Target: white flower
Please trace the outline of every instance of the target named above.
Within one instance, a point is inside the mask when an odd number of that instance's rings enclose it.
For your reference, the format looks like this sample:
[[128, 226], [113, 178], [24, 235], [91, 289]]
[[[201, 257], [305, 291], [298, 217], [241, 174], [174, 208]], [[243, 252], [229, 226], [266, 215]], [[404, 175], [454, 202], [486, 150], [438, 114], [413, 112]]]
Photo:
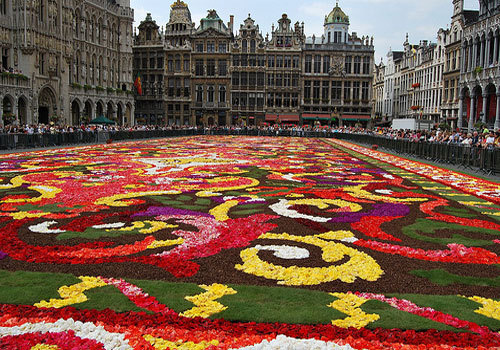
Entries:
[[57, 222], [53, 221], [47, 221], [36, 225], [29, 226], [29, 230], [35, 233], [45, 233], [43, 234], [49, 233], [53, 233], [55, 234], [67, 232], [65, 230], [53, 229], [49, 229], [49, 227], [55, 224], [57, 224]]
[[264, 246], [258, 245], [254, 247], [259, 250], [263, 250], [274, 251], [273, 255], [279, 258], [284, 259], [290, 260], [295, 259], [305, 259], [309, 258], [310, 254], [307, 249], [292, 246], [282, 245], [283, 246], [272, 245]]

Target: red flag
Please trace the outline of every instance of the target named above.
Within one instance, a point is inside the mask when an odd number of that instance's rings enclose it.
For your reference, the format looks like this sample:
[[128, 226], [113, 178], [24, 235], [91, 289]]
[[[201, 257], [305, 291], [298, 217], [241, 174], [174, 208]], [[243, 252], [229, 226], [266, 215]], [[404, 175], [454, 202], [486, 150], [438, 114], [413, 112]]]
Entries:
[[138, 95], [142, 95], [142, 86], [140, 74], [138, 74], [136, 79], [134, 83], [134, 87], [136, 88]]

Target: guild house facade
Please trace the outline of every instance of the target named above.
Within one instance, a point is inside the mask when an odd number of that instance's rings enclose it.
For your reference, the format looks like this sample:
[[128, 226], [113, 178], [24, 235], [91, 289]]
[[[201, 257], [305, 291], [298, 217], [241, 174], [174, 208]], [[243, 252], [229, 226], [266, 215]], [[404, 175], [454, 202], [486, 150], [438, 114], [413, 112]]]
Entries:
[[197, 24], [192, 22], [188, 4], [178, 0], [171, 5], [170, 19], [164, 29], [149, 15], [140, 24], [134, 36], [134, 58], [133, 77], [141, 77], [143, 94], [137, 96], [135, 118], [139, 123], [166, 125], [259, 125], [263, 123], [324, 124], [369, 124], [372, 113], [372, 93], [374, 57], [373, 38], [349, 32], [349, 18], [337, 4], [325, 18], [323, 35], [306, 37], [303, 22], [294, 21], [284, 13], [271, 28], [271, 33], [264, 36], [250, 13], [235, 33], [233, 16], [225, 23], [214, 10], [209, 10], [207, 16]]

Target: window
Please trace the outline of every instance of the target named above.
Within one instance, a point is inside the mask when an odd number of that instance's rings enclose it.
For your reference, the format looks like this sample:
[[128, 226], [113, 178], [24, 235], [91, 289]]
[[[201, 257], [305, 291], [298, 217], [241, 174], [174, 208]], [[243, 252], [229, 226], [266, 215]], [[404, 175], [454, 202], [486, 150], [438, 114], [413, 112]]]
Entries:
[[163, 69], [164, 62], [163, 57], [158, 57], [157, 60], [157, 66], [159, 69]]
[[257, 107], [261, 109], [264, 105], [264, 93], [257, 93]]
[[291, 103], [291, 107], [293, 108], [298, 107], [298, 95], [297, 93], [293, 93], [292, 96]]
[[215, 91], [213, 86], [209, 86], [207, 90], [207, 102], [212, 103], [214, 102], [214, 99]]
[[227, 46], [226, 42], [222, 42], [220, 43], [219, 44], [219, 53], [226, 53], [227, 51]]
[[320, 96], [320, 81], [314, 81], [313, 90], [313, 100], [319, 100]]
[[233, 55], [233, 66], [237, 67], [238, 66], [240, 65], [240, 56], [238, 55]]
[[284, 93], [283, 98], [284, 96], [283, 101], [283, 106], [287, 108], [290, 107], [290, 93]]
[[323, 81], [322, 84], [322, 98], [323, 102], [328, 102], [329, 98], [329, 81]]
[[[174, 64], [173, 57], [174, 56], [170, 55], [168, 57], [168, 67], [167, 67], [169, 72], [173, 72], [174, 70]], [[144, 61], [143, 64], [144, 66]]]
[[142, 69], [147, 69], [147, 58], [142, 58]]
[[265, 85], [265, 73], [263, 72], [258, 72], [257, 75], [257, 86], [262, 87]]
[[274, 85], [274, 74], [270, 73], [267, 76], [268, 79], [266, 80], [268, 81], [267, 85], [271, 87], [275, 86]]
[[201, 85], [197, 85], [196, 88], [196, 101], [198, 102], [202, 102], [203, 100], [203, 86]]
[[354, 74], [360, 74], [361, 72], [361, 57], [357, 56], [354, 59]]
[[147, 41], [151, 40], [151, 30], [149, 27], [146, 31], [146, 40], [149, 40]]
[[207, 52], [210, 53], [214, 53], [215, 51], [215, 43], [213, 42], [207, 42]]
[[250, 42], [250, 51], [251, 53], [255, 53], [256, 49], [256, 42], [253, 38]]
[[246, 108], [247, 104], [247, 93], [240, 93], [240, 104], [242, 108]]
[[311, 81], [306, 81], [308, 80], [304, 81], [304, 98], [306, 103], [310, 103], [311, 93]]
[[276, 93], [275, 96], [275, 105], [277, 108], [281, 108], [282, 106], [282, 94], [280, 93]]
[[369, 98], [369, 83], [367, 82], [363, 82], [362, 85], [362, 100], [367, 102]]
[[[0, 0], [0, 15], [6, 15], [7, 13], [7, 0]], [[77, 28], [77, 34], [78, 32], [78, 26]]]
[[248, 46], [247, 40], [242, 40], [242, 52], [246, 53], [248, 48], [247, 46]]
[[346, 74], [351, 74], [352, 70], [352, 56], [346, 56], [345, 63], [345, 70]]
[[278, 68], [282, 68], [283, 66], [283, 56], [279, 55], [277, 56], [276, 57], [276, 67]]
[[220, 85], [219, 88], [219, 102], [221, 103], [225, 103], [226, 101], [226, 87], [224, 85]]
[[239, 86], [240, 82], [240, 73], [238, 72], [233, 72], [232, 75], [232, 85], [235, 86]]
[[297, 87], [299, 86], [298, 82], [299, 84], [299, 75], [297, 74], [293, 74], [292, 77], [292, 85], [293, 87]]
[[277, 87], [281, 87], [282, 85], [282, 75], [281, 73], [278, 73], [276, 74], [276, 78], [275, 82]]
[[360, 98], [360, 82], [354, 82], [353, 85], [353, 100], [359, 100]]
[[176, 72], [180, 72], [181, 70], [181, 57], [180, 55], [176, 55], [175, 58], [175, 70]]
[[227, 74], [227, 61], [225, 60], [218, 60], [219, 75], [222, 76], [226, 76]]
[[274, 94], [272, 93], [268, 93], [267, 96], [267, 106], [269, 107], [273, 107], [274, 105]]
[[370, 57], [364, 57], [363, 60], [363, 74], [370, 74], [370, 61], [371, 61]]
[[168, 83], [168, 96], [174, 96], [174, 83], [175, 83], [173, 78], [169, 78]]
[[256, 72], [249, 72], [249, 86], [254, 87], [256, 84]]
[[232, 103], [233, 107], [238, 107], [239, 105], [239, 93], [235, 92], [233, 93], [232, 94]]
[[246, 67], [248, 64], [248, 56], [246, 55], [241, 55], [241, 65], [242, 67]]
[[351, 86], [352, 86], [351, 82], [347, 81], [345, 81], [344, 84], [344, 101], [350, 101], [351, 99]]
[[295, 55], [295, 57], [294, 55], [292, 59], [293, 61], [293, 68], [299, 68], [300, 66], [300, 60], [299, 56]]
[[207, 62], [207, 76], [215, 76], [215, 60], [213, 59], [208, 59]]
[[203, 43], [196, 43], [196, 52], [200, 52], [199, 53], [203, 52], [203, 51], [204, 46]]
[[329, 73], [330, 65], [330, 56], [324, 56], [323, 59], [323, 72], [324, 74], [328, 74]]
[[248, 95], [249, 99], [248, 103], [249, 107], [254, 108], [256, 103], [256, 94], [254, 93], [249, 93]]
[[286, 68], [290, 68], [291, 66], [291, 56], [285, 56], [284, 59], [284, 67]]
[[254, 55], [249, 55], [249, 66], [254, 67], [256, 66], [256, 56]]
[[320, 55], [316, 55], [314, 59], [314, 73], [320, 73], [321, 71], [321, 57]]
[[202, 59], [196, 59], [195, 64], [195, 75], [198, 76], [203, 76], [204, 74], [204, 63]]
[[340, 81], [332, 81], [331, 100], [334, 101], [340, 101], [341, 99], [342, 82]]
[[290, 75], [289, 73], [285, 73], [284, 76], [284, 87], [290, 87], [290, 83], [291, 83], [290, 79]]
[[312, 71], [312, 56], [310, 55], [306, 55], [305, 60], [305, 73], [311, 73]]
[[190, 78], [185, 78], [184, 81], [184, 97], [189, 97], [190, 95]]
[[246, 72], [241, 72], [240, 75], [240, 82], [241, 86], [247, 86], [248, 84], [248, 73]]
[[268, 67], [270, 68], [275, 66], [275, 57], [271, 55], [269, 56], [268, 57]]
[[186, 55], [185, 54], [183, 63], [184, 67], [184, 71], [186, 72], [190, 72], [190, 59], [188, 55]]

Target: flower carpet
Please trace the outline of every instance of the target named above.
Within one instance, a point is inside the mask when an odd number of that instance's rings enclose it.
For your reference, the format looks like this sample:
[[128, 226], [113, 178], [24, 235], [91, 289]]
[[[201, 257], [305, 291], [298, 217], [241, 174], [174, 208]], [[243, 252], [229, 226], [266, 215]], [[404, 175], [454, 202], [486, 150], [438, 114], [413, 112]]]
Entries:
[[345, 142], [314, 139], [213, 136], [180, 138], [11, 154], [0, 157], [0, 349], [54, 350], [65, 349], [438, 349], [500, 349], [500, 184], [406, 160]]

